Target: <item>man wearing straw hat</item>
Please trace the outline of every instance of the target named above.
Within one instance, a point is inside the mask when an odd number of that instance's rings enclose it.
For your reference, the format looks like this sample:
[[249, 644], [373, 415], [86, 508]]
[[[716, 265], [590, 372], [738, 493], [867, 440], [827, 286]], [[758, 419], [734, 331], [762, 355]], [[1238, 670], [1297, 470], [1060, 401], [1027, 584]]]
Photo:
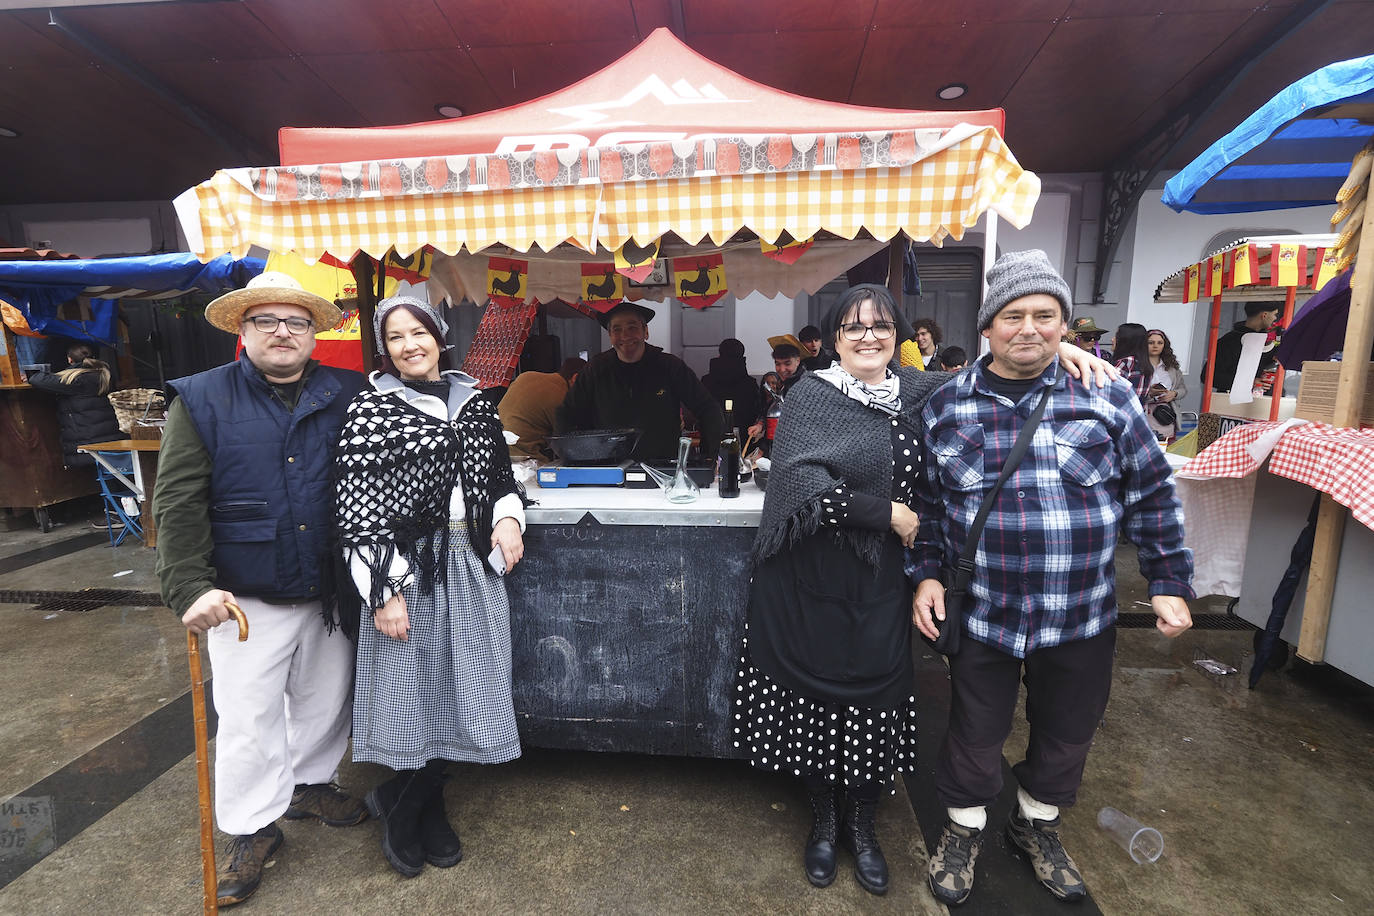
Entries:
[[[348, 405], [364, 383], [360, 374], [324, 366], [311, 359], [316, 332], [337, 325], [341, 311], [285, 274], [266, 272], [208, 305], [205, 319], [218, 329], [243, 337], [238, 361], [169, 383], [173, 395], [161, 448], [153, 511], [161, 533], [157, 567], [163, 599], [195, 633], [205, 633], [213, 675], [213, 699], [219, 721], [215, 765], [215, 815], [218, 826], [232, 837], [218, 877], [218, 905], [240, 904], [257, 889], [265, 865], [284, 840], [276, 819], [311, 819], [333, 826], [350, 826], [366, 819], [366, 809], [332, 783], [349, 738], [353, 645], [334, 624], [334, 586], [327, 542], [333, 511], [330, 460]], [[240, 644], [226, 604], [237, 603], [251, 622], [252, 639]]]

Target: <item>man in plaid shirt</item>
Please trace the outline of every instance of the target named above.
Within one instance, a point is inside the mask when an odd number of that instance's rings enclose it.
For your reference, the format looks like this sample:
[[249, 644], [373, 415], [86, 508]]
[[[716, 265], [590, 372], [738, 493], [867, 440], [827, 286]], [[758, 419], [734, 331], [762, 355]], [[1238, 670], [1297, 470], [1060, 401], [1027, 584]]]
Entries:
[[989, 272], [989, 291], [977, 321], [992, 353], [936, 392], [925, 406], [924, 472], [917, 494], [921, 528], [906, 568], [917, 587], [912, 620], [925, 636], [936, 637], [934, 619], [945, 620], [941, 565], [953, 566], [983, 500], [996, 480], [1027, 417], [1048, 389], [1045, 413], [1023, 460], [1002, 488], [985, 527], [962, 620], [963, 646], [950, 660], [952, 699], [949, 728], [937, 762], [936, 790], [950, 817], [930, 864], [930, 885], [937, 899], [954, 906], [969, 897], [989, 806], [1002, 789], [1001, 748], [1011, 729], [1020, 680], [1024, 672], [1030, 737], [1025, 759], [1015, 766], [1019, 802], [1006, 831], [1013, 850], [1026, 855], [1042, 884], [1063, 900], [1084, 898], [1084, 880], [1059, 840], [1059, 807], [1073, 805], [1096, 727], [1105, 710], [1111, 683], [1117, 611], [1114, 584], [1115, 548], [1121, 531], [1136, 544], [1160, 632], [1172, 638], [1190, 627], [1192, 553], [1183, 547], [1182, 516], [1168, 466], [1131, 387], [1122, 380], [1100, 390], [1063, 376], [1055, 353], [1073, 309], [1070, 291], [1042, 251], [1007, 252]]

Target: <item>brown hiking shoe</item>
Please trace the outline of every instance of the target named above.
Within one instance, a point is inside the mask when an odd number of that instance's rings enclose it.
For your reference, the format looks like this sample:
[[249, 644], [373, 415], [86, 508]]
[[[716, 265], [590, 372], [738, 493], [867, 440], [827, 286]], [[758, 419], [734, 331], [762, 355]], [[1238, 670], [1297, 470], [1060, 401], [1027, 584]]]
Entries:
[[929, 862], [928, 883], [933, 894], [939, 901], [949, 906], [956, 906], [965, 902], [971, 894], [975, 875], [974, 868], [981, 846], [984, 831], [959, 825], [948, 820]]
[[1027, 859], [1040, 883], [1059, 899], [1072, 902], [1082, 901], [1087, 895], [1085, 883], [1079, 870], [1062, 845], [1058, 832], [1061, 819], [1028, 821], [1018, 810], [1011, 815], [1006, 834], [1014, 850]]
[[256, 890], [260, 883], [265, 866], [284, 841], [284, 835], [274, 822], [253, 834], [233, 836], [224, 852], [223, 863], [220, 868], [217, 885], [217, 902], [220, 907], [230, 906], [247, 900]]
[[308, 785], [296, 785], [290, 804], [283, 817], [292, 820], [313, 818], [329, 826], [344, 827], [357, 825], [367, 818], [368, 811], [362, 802], [349, 796], [335, 783]]

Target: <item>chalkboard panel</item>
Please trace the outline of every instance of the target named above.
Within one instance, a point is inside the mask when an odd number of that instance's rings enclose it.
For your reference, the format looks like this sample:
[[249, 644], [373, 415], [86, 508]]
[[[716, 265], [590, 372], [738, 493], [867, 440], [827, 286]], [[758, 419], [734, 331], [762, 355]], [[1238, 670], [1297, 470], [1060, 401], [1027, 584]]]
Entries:
[[756, 529], [696, 526], [603, 526], [588, 516], [576, 525], [531, 525], [525, 535], [525, 558], [508, 579], [512, 619], [514, 700], [524, 740], [537, 746], [724, 757], [738, 755], [729, 739], [730, 697], [744, 621], [748, 584], [747, 559]]

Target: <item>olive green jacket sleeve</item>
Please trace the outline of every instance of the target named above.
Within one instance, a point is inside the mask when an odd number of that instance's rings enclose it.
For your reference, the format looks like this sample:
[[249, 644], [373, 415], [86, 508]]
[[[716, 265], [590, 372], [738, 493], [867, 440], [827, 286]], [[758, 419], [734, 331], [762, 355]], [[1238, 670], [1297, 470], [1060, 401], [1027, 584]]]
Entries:
[[180, 617], [198, 597], [214, 587], [215, 571], [211, 563], [213, 544], [209, 519], [212, 463], [185, 404], [178, 398], [170, 405], [159, 452], [158, 470], [153, 501], [153, 513], [158, 531], [157, 570], [163, 602]]

